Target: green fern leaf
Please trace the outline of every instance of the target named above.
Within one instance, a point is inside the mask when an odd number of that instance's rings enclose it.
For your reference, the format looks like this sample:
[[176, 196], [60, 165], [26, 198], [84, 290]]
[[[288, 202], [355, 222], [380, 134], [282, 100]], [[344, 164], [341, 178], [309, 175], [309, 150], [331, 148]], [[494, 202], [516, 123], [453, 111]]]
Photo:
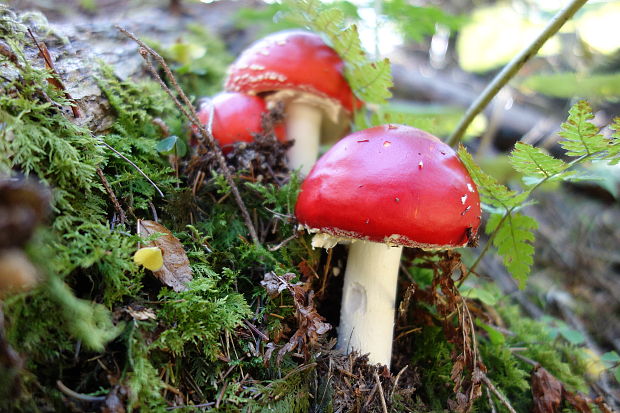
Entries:
[[506, 211], [519, 205], [527, 198], [528, 192], [518, 193], [509, 189], [505, 186], [501, 184], [494, 178], [483, 171], [475, 162], [472, 157], [462, 145], [458, 148], [458, 155], [476, 184], [483, 203], [499, 208], [505, 209]]
[[565, 138], [558, 143], [566, 150], [566, 155], [577, 157], [592, 155], [598, 152], [608, 149], [608, 145], [609, 141], [602, 136], [599, 132], [599, 128], [590, 122], [594, 117], [591, 106], [585, 101], [578, 101], [569, 111], [569, 116], [566, 122], [562, 123], [562, 130], [559, 135]]
[[[380, 103], [384, 103], [391, 95], [388, 89], [391, 85], [392, 81], [391, 68], [391, 64], [387, 58], [381, 61], [371, 62], [357, 66], [352, 69], [348, 80], [352, 88], [358, 96], [364, 96], [363, 100], [367, 102]], [[377, 85], [385, 85], [380, 87]]]
[[286, 4], [290, 7], [291, 13], [288, 18], [313, 31], [323, 33], [331, 47], [345, 60], [345, 69], [344, 74], [357, 97], [364, 101], [371, 103], [383, 104], [392, 96], [390, 89], [393, 85], [390, 63], [387, 59], [376, 61], [371, 61], [362, 47], [356, 25], [346, 25], [344, 13], [340, 9], [334, 8], [325, 8], [319, 0], [289, 0]]
[[564, 171], [569, 167], [566, 163], [543, 152], [540, 148], [536, 148], [528, 144], [518, 142], [511, 154], [509, 160], [514, 169], [528, 177], [541, 178], [545, 178], [549, 181], [553, 181], [562, 179], [573, 174]]
[[532, 244], [535, 238], [533, 231], [538, 227], [537, 220], [519, 213], [512, 213], [505, 216], [501, 214], [492, 214], [489, 219], [486, 226], [486, 232], [490, 234], [497, 230], [495, 237], [493, 239], [493, 245], [497, 248], [498, 252], [503, 258], [503, 262], [507, 269], [518, 282], [520, 288], [524, 288], [531, 267], [533, 263], [534, 248]]
[[610, 128], [613, 132], [611, 136], [611, 140], [610, 145], [608, 151], [608, 159], [610, 164], [614, 165], [620, 163], [620, 117], [616, 117], [612, 125], [610, 125]]

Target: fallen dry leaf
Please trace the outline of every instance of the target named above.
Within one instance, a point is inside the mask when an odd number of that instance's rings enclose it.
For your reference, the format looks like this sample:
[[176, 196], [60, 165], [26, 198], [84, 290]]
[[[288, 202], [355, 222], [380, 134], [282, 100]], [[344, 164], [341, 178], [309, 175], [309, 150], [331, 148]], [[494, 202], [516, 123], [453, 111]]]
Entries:
[[[534, 406], [533, 413], [553, 413], [557, 412], [563, 400], [565, 400], [574, 407], [577, 412], [582, 413], [593, 413], [590, 404], [598, 404], [596, 400], [594, 401], [589, 398], [578, 393], [573, 393], [567, 390], [561, 382], [542, 367], [536, 367], [532, 375], [532, 390], [534, 398]], [[598, 406], [602, 412], [607, 412], [607, 406], [603, 404]]]
[[134, 319], [140, 321], [153, 320], [157, 319], [156, 315], [153, 309], [141, 306], [133, 307], [129, 306], [124, 310]]
[[297, 276], [292, 273], [287, 273], [281, 276], [277, 276], [274, 272], [269, 272], [265, 274], [263, 279], [260, 283], [266, 290], [269, 296], [273, 298], [289, 287], [291, 280]]
[[536, 367], [532, 375], [532, 389], [534, 405], [533, 413], [553, 413], [557, 412], [562, 401], [562, 393], [563, 387], [560, 381], [550, 374], [547, 370], [542, 367]]
[[158, 270], [152, 272], [162, 283], [170, 287], [176, 292], [188, 290], [186, 284], [193, 279], [192, 272], [188, 258], [179, 239], [174, 236], [169, 230], [162, 225], [156, 222], [148, 220], [140, 220], [138, 223], [138, 234], [143, 237], [149, 237], [158, 233], [164, 234], [149, 243], [147, 245], [161, 248], [163, 256], [163, 266]]
[[[568, 403], [569, 403], [580, 413], [592, 413], [592, 409], [590, 407], [588, 403], [589, 401], [583, 396], [577, 393], [573, 393], [565, 390], [564, 388], [564, 397]], [[602, 412], [606, 410], [601, 409]]]
[[[325, 318], [320, 315], [316, 309], [314, 301], [314, 291], [309, 290], [309, 285], [301, 282], [292, 284], [290, 281], [297, 276], [292, 273], [288, 273], [281, 276], [271, 272], [265, 274], [261, 284], [267, 291], [270, 297], [273, 298], [285, 290], [289, 290], [293, 297], [293, 303], [296, 309], [295, 314], [298, 329], [290, 338], [288, 342], [279, 350], [277, 360], [280, 364], [284, 355], [297, 349], [308, 354], [308, 346], [315, 345], [318, 341], [319, 337], [329, 331], [332, 327], [329, 323], [325, 322]], [[273, 344], [266, 350], [265, 361], [267, 364], [275, 348]]]

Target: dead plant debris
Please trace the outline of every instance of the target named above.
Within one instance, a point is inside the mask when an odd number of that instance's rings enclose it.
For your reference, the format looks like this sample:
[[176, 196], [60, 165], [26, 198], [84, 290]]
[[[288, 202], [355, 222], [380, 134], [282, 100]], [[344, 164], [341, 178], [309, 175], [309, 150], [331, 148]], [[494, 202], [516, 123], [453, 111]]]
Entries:
[[[295, 316], [297, 324], [297, 329], [286, 344], [278, 351], [277, 363], [281, 363], [284, 355], [297, 349], [304, 354], [306, 360], [309, 358], [311, 349], [315, 347], [319, 342], [319, 337], [328, 332], [332, 327], [330, 324], [325, 322], [325, 318], [319, 314], [315, 306], [314, 297], [314, 291], [309, 289], [310, 284], [300, 282], [292, 284], [290, 281], [296, 276], [292, 273], [288, 273], [283, 276], [279, 276], [272, 272], [268, 272], [261, 283], [265, 288], [270, 296], [274, 297], [286, 289], [290, 292], [293, 297], [293, 303], [295, 307]], [[265, 360], [269, 360], [273, 347], [272, 347]]]
[[190, 265], [189, 260], [181, 243], [172, 233], [172, 232], [159, 223], [148, 220], [138, 220], [138, 234], [143, 237], [149, 237], [158, 233], [164, 234], [149, 242], [149, 245], [157, 247], [161, 249], [163, 257], [163, 265], [161, 269], [152, 273], [165, 285], [170, 287], [177, 292], [187, 290], [187, 283], [193, 279], [192, 271]]

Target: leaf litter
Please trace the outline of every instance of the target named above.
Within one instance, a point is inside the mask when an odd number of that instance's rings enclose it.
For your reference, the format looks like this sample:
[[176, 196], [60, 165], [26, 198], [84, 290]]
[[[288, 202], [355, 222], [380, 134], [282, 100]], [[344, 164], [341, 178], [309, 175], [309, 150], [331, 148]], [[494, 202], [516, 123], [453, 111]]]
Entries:
[[163, 256], [163, 266], [158, 271], [153, 271], [153, 275], [161, 281], [165, 285], [178, 292], [187, 290], [187, 285], [193, 278], [189, 260], [180, 240], [172, 234], [172, 232], [162, 225], [156, 222], [148, 220], [138, 220], [138, 234], [145, 238], [150, 238], [157, 234], [161, 234], [147, 243], [148, 245], [160, 248]]

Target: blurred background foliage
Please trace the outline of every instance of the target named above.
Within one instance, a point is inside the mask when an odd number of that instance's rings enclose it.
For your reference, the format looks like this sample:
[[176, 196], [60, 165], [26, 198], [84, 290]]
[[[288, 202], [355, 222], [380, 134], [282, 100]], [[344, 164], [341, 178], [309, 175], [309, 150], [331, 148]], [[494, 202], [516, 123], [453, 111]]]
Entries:
[[[481, 323], [481, 352], [493, 369], [489, 375], [519, 408], [529, 409], [531, 398], [525, 378], [529, 365], [512, 357], [505, 347], [530, 347], [526, 356], [548, 362], [549, 368], [573, 389], [586, 390], [585, 380], [594, 381], [608, 368], [619, 375], [620, 333], [618, 291], [620, 260], [617, 254], [620, 174], [618, 167], [594, 162], [583, 166], [584, 172], [599, 179], [594, 185], [550, 183], [536, 201], [541, 205], [526, 207], [542, 224], [537, 235], [537, 259], [527, 292], [518, 291], [492, 256], [481, 265], [480, 276], [461, 286], [463, 295], [475, 300], [506, 323], [506, 330]], [[347, 22], [358, 25], [363, 46], [372, 57], [389, 57], [394, 64], [394, 99], [373, 107], [373, 115], [355, 120], [358, 127], [384, 122], [408, 123], [445, 138], [454, 128], [466, 108], [489, 80], [534, 37], [565, 2], [546, 0], [479, 1], [463, 0], [409, 1], [387, 0], [379, 1], [324, 1], [331, 7], [339, 8]], [[254, 250], [238, 240], [244, 228], [230, 201], [212, 203], [212, 221], [201, 223], [193, 234], [180, 234], [200, 275], [193, 293], [178, 294], [165, 290], [147, 297], [171, 331], [150, 348], [145, 342], [156, 329], [156, 322], [126, 319], [125, 330], [114, 345], [128, 349], [131, 383], [142, 399], [164, 407], [159, 390], [165, 383], [180, 386], [184, 371], [199, 376], [207, 398], [219, 397], [226, 402], [253, 405], [261, 384], [242, 389], [238, 381], [229, 387], [218, 387], [218, 374], [228, 371], [227, 362], [212, 362], [236, 332], [233, 328], [249, 311], [238, 290], [254, 294], [250, 303], [258, 308], [265, 295], [239, 270], [266, 256], [273, 261], [252, 270], [252, 276], [279, 264], [278, 272], [295, 271], [297, 262], [310, 253], [302, 239], [273, 254]], [[557, 131], [570, 106], [583, 97], [593, 104], [596, 125], [605, 127], [620, 110], [620, 2], [591, 0], [528, 64], [467, 131], [467, 145], [483, 169], [514, 189], [522, 185], [508, 162], [506, 153], [518, 140], [535, 144], [557, 155]], [[244, 46], [266, 33], [299, 26], [286, 16], [291, 10], [287, 3], [254, 1], [229, 1], [8, 0], [8, 4], [23, 10], [35, 7], [55, 22], [128, 19], [136, 9], [156, 6], [189, 20], [195, 7], [229, 2], [235, 16], [216, 29], [194, 22], [169, 45], [144, 38], [168, 60], [186, 92], [196, 99], [219, 91], [226, 67]], [[169, 174], [163, 188], [177, 194], [180, 205], [185, 199], [159, 151], [166, 154], [187, 131], [169, 102], [157, 111], [172, 128], [174, 139], [164, 142], [145, 120], [128, 144], [115, 134], [106, 138], [112, 145], [133, 145], [148, 154], [150, 163], [162, 167], [152, 174]], [[441, 347], [437, 355], [421, 351], [412, 362], [419, 366], [434, 366], [423, 371], [422, 398], [433, 401], [435, 389], [442, 388], [450, 398], [451, 350], [439, 328], [428, 327], [413, 340], [422, 349]], [[280, 214], [291, 214], [290, 198], [296, 190], [296, 181], [288, 188], [245, 186], [245, 196], [257, 197], [256, 208], [266, 205]], [[282, 376], [280, 368], [264, 369], [249, 340], [243, 341], [240, 351], [252, 355], [232, 362], [269, 381]], [[129, 281], [105, 291], [115, 293], [105, 300], [126, 299], [130, 291], [143, 289], [143, 272], [131, 266]], [[140, 177], [112, 157], [107, 170], [119, 177], [113, 184], [124, 193]], [[151, 85], [144, 88], [134, 110], [151, 97], [160, 104], [167, 99]], [[205, 327], [186, 314], [225, 320], [222, 327], [208, 326], [215, 336], [205, 335]], [[268, 334], [282, 335], [287, 326], [276, 316], [268, 322]], [[260, 311], [290, 318], [293, 311], [281, 309], [272, 301]], [[179, 233], [184, 231], [183, 223], [174, 222], [174, 205], [168, 205], [164, 216]], [[422, 288], [433, 275], [412, 270], [406, 269]], [[142, 213], [153, 194], [135, 197]], [[537, 323], [523, 316], [507, 297], [516, 300]], [[225, 299], [230, 312], [207, 311]], [[64, 357], [70, 357], [72, 342], [63, 334]], [[283, 225], [273, 237], [287, 238], [293, 230]], [[219, 196], [220, 178], [209, 180], [213, 194]], [[175, 351], [175, 367], [166, 359], [169, 348]], [[124, 263], [134, 247], [122, 245]], [[288, 372], [296, 363], [287, 357], [283, 370]], [[479, 251], [465, 253], [465, 261], [471, 263]], [[598, 343], [597, 352], [591, 352], [591, 337]], [[134, 98], [125, 97], [120, 114]], [[205, 244], [217, 251], [207, 255]], [[217, 235], [229, 230], [226, 240]], [[154, 103], [142, 104], [150, 111]], [[575, 322], [574, 314], [586, 322]], [[225, 341], [217, 334], [226, 331]]]

